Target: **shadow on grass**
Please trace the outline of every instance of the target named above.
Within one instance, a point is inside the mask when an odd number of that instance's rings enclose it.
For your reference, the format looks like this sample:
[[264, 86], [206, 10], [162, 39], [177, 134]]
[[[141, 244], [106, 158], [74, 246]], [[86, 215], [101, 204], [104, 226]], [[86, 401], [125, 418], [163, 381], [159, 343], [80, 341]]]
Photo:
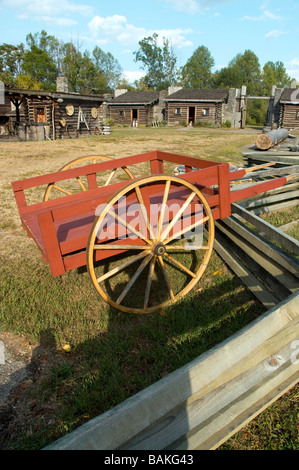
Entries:
[[[72, 283], [61, 286], [62, 281], [55, 281], [52, 294], [47, 298], [44, 290], [42, 299], [44, 308], [55, 310], [54, 292], [62, 297], [57, 300], [62, 311], [69, 304], [63, 303], [66, 293], [61, 291], [61, 287], [73, 294], [72, 303], [61, 322], [55, 312], [45, 328], [42, 320], [36, 327], [39, 331], [39, 345], [34, 351], [31, 363], [26, 367], [27, 385], [15, 390], [6, 409], [12, 411], [0, 443], [1, 448], [40, 449], [154, 383], [218, 344], [255, 319], [263, 310], [240, 285], [237, 279], [225, 276], [205, 285], [203, 281], [188, 296], [164, 310], [146, 315], [135, 315], [122, 313], [108, 306], [97, 297], [98, 305], [94, 306], [93, 297], [82, 287], [81, 296], [85, 297], [85, 304], [80, 304], [80, 288], [73, 289]], [[70, 353], [63, 349], [62, 337], [66, 338], [71, 330], [74, 338], [78, 338], [77, 344], [70, 344]], [[76, 296], [80, 305], [81, 323], [72, 314], [76, 308], [75, 300]], [[32, 309], [30, 302], [23, 306], [22, 316], [29, 316]], [[82, 269], [78, 285], [88, 277], [87, 273]], [[182, 421], [183, 430], [188, 428], [187, 414]], [[92, 312], [82, 311], [90, 306]], [[52, 289], [49, 279], [47, 287]]]

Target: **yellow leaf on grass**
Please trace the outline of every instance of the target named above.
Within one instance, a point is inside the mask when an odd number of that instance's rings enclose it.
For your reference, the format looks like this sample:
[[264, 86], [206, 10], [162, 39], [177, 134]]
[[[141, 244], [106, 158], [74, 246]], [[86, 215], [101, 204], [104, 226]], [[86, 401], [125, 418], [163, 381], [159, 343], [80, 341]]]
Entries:
[[213, 276], [222, 275], [223, 274], [223, 270], [220, 269], [220, 270], [215, 271], [213, 274]]

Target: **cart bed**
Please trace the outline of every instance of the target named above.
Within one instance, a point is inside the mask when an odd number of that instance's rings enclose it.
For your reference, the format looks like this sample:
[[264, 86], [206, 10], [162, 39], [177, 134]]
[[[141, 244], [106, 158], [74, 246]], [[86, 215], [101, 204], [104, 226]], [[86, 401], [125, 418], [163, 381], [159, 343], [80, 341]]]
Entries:
[[[192, 183], [202, 191], [210, 206], [215, 220], [227, 217], [231, 214], [231, 203], [276, 187], [282, 186], [286, 179], [282, 178], [258, 185], [253, 189], [248, 188], [230, 193], [230, 181], [245, 176], [245, 169], [240, 169], [230, 174], [229, 164], [209, 161], [193, 157], [179, 155], [158, 151], [95, 164], [73, 169], [13, 182], [12, 184], [22, 223], [29, 236], [33, 238], [40, 250], [45, 261], [49, 262], [52, 274], [56, 276], [86, 264], [86, 248], [89, 235], [95, 216], [97, 207], [101, 204], [106, 204], [108, 199], [132, 180], [123, 181], [102, 187], [97, 187], [96, 176], [100, 172], [149, 161], [151, 174], [164, 174], [164, 161], [185, 165], [186, 173], [179, 177]], [[27, 204], [25, 193], [28, 189], [78, 177], [87, 176], [89, 187], [88, 191], [30, 205]], [[110, 251], [96, 254], [100, 260], [124, 252], [117, 250]]]

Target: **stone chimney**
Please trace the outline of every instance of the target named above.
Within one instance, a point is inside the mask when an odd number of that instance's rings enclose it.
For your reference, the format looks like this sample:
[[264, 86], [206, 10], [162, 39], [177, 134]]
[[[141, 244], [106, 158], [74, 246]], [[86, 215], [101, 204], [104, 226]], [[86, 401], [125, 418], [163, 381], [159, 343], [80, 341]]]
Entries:
[[57, 77], [56, 82], [56, 91], [62, 93], [68, 93], [68, 81], [67, 77], [63, 77], [63, 76], [61, 77]]

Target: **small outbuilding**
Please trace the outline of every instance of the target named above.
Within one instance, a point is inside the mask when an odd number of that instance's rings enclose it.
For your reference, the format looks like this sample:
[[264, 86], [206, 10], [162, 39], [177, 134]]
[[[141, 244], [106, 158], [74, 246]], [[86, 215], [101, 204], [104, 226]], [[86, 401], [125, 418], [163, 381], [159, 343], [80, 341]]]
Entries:
[[299, 88], [286, 88], [288, 89], [279, 90], [277, 91], [281, 91], [281, 95], [279, 101], [279, 118], [278, 127], [283, 127], [290, 130], [290, 129], [299, 128]]
[[197, 122], [209, 123], [221, 127], [224, 118], [224, 106], [228, 103], [230, 91], [227, 89], [181, 89], [165, 98], [166, 105], [166, 117], [168, 125], [174, 125], [185, 121], [189, 126], [193, 126]]
[[151, 126], [156, 121], [164, 121], [164, 116], [163, 112], [164, 108], [164, 98], [167, 92], [151, 91], [138, 91], [116, 90], [115, 97], [108, 102], [108, 109], [109, 117], [113, 120], [115, 125], [125, 125], [133, 127], [144, 126]]

